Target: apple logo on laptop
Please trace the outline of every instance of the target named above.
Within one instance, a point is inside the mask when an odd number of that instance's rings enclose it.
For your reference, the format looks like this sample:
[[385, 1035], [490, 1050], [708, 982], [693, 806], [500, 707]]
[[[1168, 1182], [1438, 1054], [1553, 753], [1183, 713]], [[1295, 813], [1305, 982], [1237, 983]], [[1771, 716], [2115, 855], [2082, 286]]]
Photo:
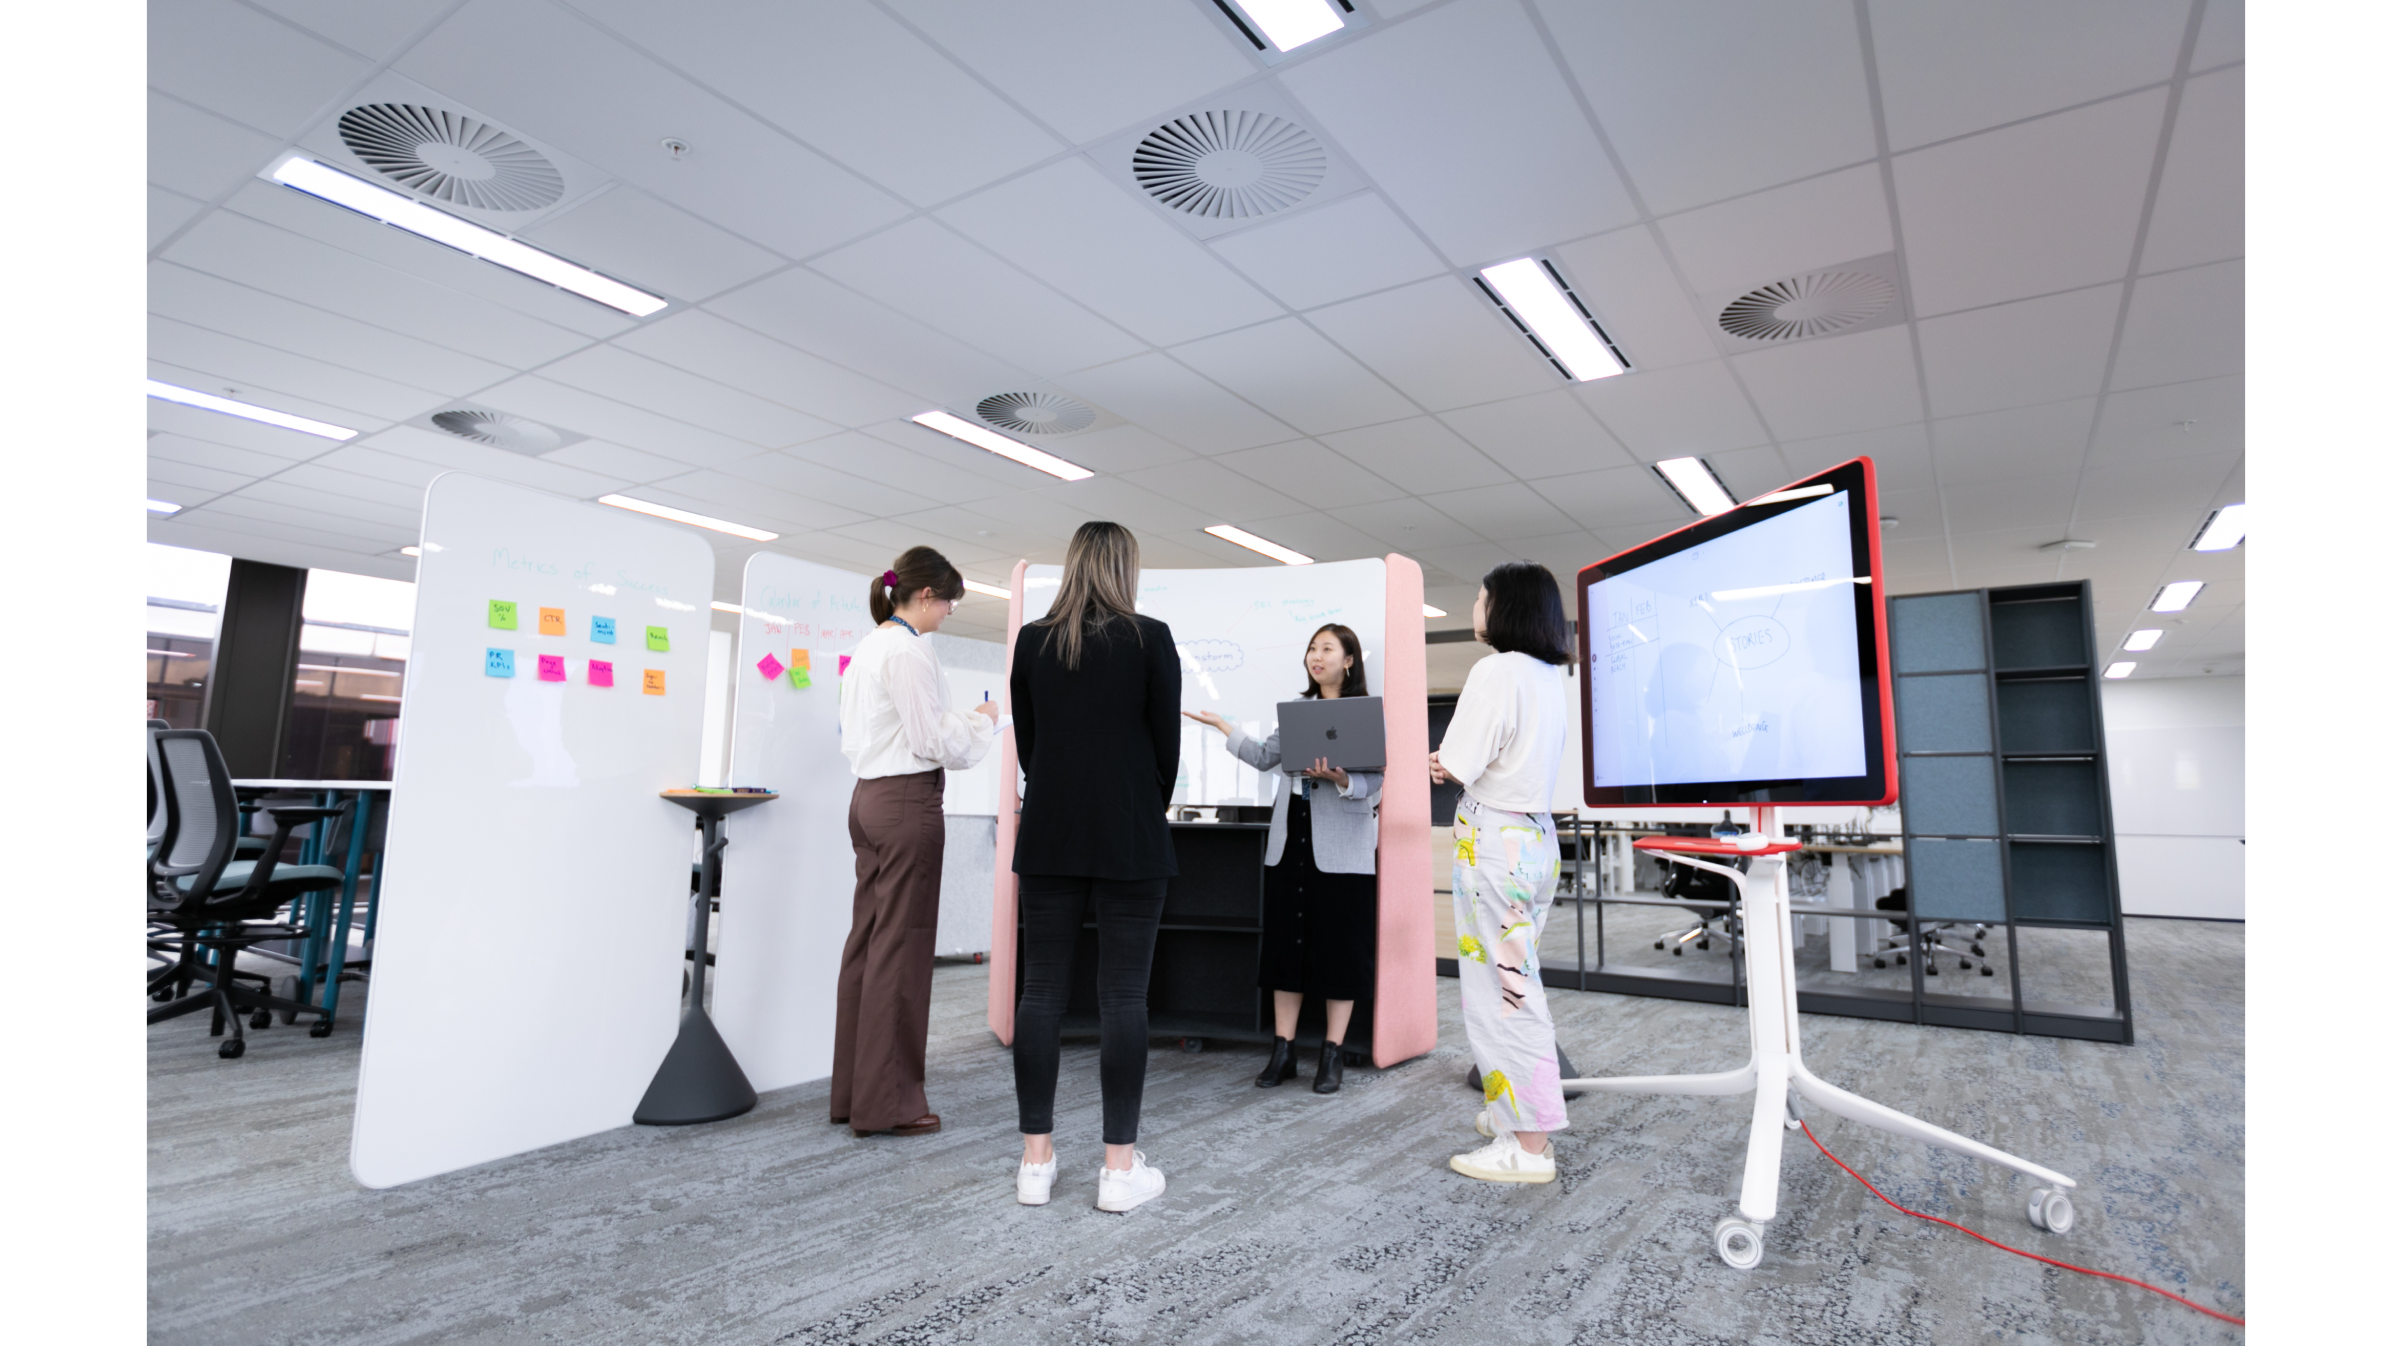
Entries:
[[1326, 737], [1330, 740], [1335, 740], [1337, 737], [1337, 730], [1333, 727], [1329, 727], [1326, 732]]

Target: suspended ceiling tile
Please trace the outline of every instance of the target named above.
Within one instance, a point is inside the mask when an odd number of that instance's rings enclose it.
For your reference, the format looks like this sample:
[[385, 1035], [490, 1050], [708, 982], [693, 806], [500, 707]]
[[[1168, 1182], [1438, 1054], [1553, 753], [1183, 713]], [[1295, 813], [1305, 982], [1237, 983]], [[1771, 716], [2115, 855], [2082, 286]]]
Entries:
[[2099, 391], [2116, 324], [2122, 287], [2107, 285], [1921, 321], [1917, 325], [1932, 411], [1940, 417], [2091, 396]]
[[2207, 70], [2227, 62], [2238, 62], [2244, 59], [2244, 0], [2209, 0], [2205, 7], [2191, 68], [2196, 71]]
[[[242, 418], [151, 398], [146, 401], [148, 426], [153, 430], [187, 439], [227, 445], [285, 463], [312, 458], [332, 448], [339, 441]], [[297, 414], [327, 419], [330, 409], [308, 404], [285, 406], [265, 403]], [[220, 385], [196, 389], [216, 395], [232, 396]], [[187, 374], [181, 379], [167, 379], [188, 387], [196, 376]]]
[[923, 411], [924, 399], [826, 361], [700, 308], [665, 316], [618, 339], [612, 344], [838, 424], [855, 426]]
[[403, 484], [349, 470], [320, 459], [293, 466], [277, 474], [274, 480], [286, 486], [319, 491], [327, 495], [356, 498], [401, 511], [407, 519], [419, 520], [424, 502], [424, 489], [419, 485]]
[[318, 467], [383, 482], [394, 488], [413, 491], [419, 499], [432, 480], [448, 469], [441, 464], [390, 452], [372, 445], [349, 444], [342, 446], [303, 466]]
[[378, 0], [371, 4], [358, 4], [351, 0], [252, 0], [256, 7], [277, 14], [321, 37], [375, 61], [386, 60], [435, 17], [453, 6], [453, 0]]
[[[260, 483], [241, 492], [223, 496], [189, 512], [196, 517], [227, 516], [274, 525], [290, 540], [311, 540], [310, 533], [330, 544], [355, 549], [360, 541], [375, 543], [375, 550], [413, 543], [420, 531], [413, 522], [402, 523], [368, 517], [364, 513], [324, 508], [330, 502], [307, 492], [308, 503], [298, 504], [263, 498], [255, 492], [270, 483]], [[364, 509], [375, 509], [360, 500], [352, 503]]]
[[1286, 318], [1179, 346], [1171, 352], [1176, 358], [1307, 434], [1318, 434], [1417, 414], [1413, 404], [1298, 319]]
[[[1045, 159], [1067, 147], [884, 11], [866, 4], [755, 5], [744, 0], [684, 0], [666, 7], [639, 0], [569, 0], [577, 9], [882, 187], [918, 205], [935, 204]], [[802, 78], [792, 78], [793, 53], [835, 53], [835, 58], [806, 61]]]
[[1913, 423], [1856, 433], [1783, 443], [1780, 450], [1792, 479], [1810, 476], [1859, 456], [1869, 456], [1876, 466], [1881, 494], [1890, 490], [1933, 487], [1934, 468], [1927, 445], [1925, 424]]
[[2067, 0], [2016, 0], [2001, 6], [1902, 4], [1873, 6], [1869, 12], [1888, 134], [1894, 151], [2037, 115], [2169, 79], [2186, 32], [2189, 0], [2128, 0], [2088, 6]]
[[1067, 484], [1048, 479], [1048, 484], [1034, 487], [1027, 494], [1044, 496], [1065, 509], [1079, 511], [1079, 521], [1107, 518], [1139, 531], [1195, 531], [1222, 521], [1202, 509], [1117, 477], [1101, 477]]
[[1447, 275], [1309, 312], [1306, 320], [1415, 401], [1433, 411], [1551, 390], [1563, 383], [1559, 374], [1473, 286]]
[[782, 258], [634, 188], [618, 186], [576, 202], [562, 214], [547, 216], [523, 235], [532, 242], [607, 275], [695, 303], [787, 264]]
[[996, 554], [997, 562], [981, 565], [958, 562], [959, 568], [975, 571], [972, 577], [1003, 587], [1012, 561], [1026, 554], [1031, 548], [1049, 545], [1056, 541], [1020, 520], [1002, 518], [968, 506], [939, 506], [895, 515], [885, 521], [891, 526], [910, 529], [924, 537], [950, 538]]
[[1214, 240], [1209, 245], [1221, 257], [1291, 308], [1305, 309], [1445, 273], [1448, 266], [1375, 193], [1367, 192]]
[[[626, 483], [611, 477], [409, 426], [398, 426], [376, 435], [367, 447], [386, 453], [548, 491], [571, 498], [584, 500], [615, 491]], [[326, 465], [339, 465], [335, 460], [326, 459]]]
[[1938, 586], [1949, 579], [1951, 567], [1949, 549], [1943, 538], [1897, 538], [1889, 535], [1880, 543], [1884, 572], [1890, 582], [1920, 580]]
[[2241, 452], [2244, 446], [2243, 379], [2237, 377], [2204, 380], [2113, 393], [2104, 400], [2089, 462], [2093, 466], [2131, 462], [2161, 463], [2165, 460]]
[[[1666, 213], [1875, 157], [1875, 135], [1853, 9], [1839, 0], [1808, 0], [1757, 6], [1726, 0], [1655, 5], [1639, 0], [1538, 0], [1537, 9], [1650, 211]], [[1881, 251], [1867, 248], [1832, 260]]]
[[146, 465], [151, 498], [191, 506], [206, 497], [238, 489], [257, 479], [253, 476], [152, 456]]
[[1482, 267], [1564, 239], [1630, 223], [1635, 209], [1549, 51], [1521, 8], [1510, 0], [1461, 0], [1399, 25], [1390, 25], [1286, 68], [1279, 77], [1404, 213], [1457, 265]]
[[592, 347], [542, 368], [542, 377], [763, 448], [777, 448], [834, 433], [842, 427], [629, 351], [608, 345]]
[[695, 466], [719, 466], [759, 454], [761, 446], [634, 405], [539, 376], [523, 376], [480, 392], [474, 400], [493, 408], [529, 418], [552, 427], [605, 439]]
[[354, 368], [403, 372], [410, 383], [457, 395], [509, 376], [510, 367], [173, 263], [155, 262], [148, 269], [150, 311], [203, 328]]
[[[1899, 520], [1898, 535], [1904, 538], [1943, 537], [1946, 533], [1944, 521], [1944, 495], [1932, 486], [1886, 490], [1881, 483], [1879, 498], [1879, 513], [1881, 524]], [[1898, 534], [1889, 526], [1884, 535], [1891, 538]]]
[[1249, 520], [1301, 511], [1311, 503], [1281, 492], [1227, 468], [1216, 459], [1190, 458], [1176, 463], [1125, 473], [1123, 479], [1207, 515], [1207, 525], [1218, 523], [1247, 524]]
[[270, 160], [281, 143], [275, 138], [151, 90], [148, 97], [147, 180], [191, 197], [210, 202], [250, 177]]
[[931, 545], [958, 568], [993, 564], [1003, 556], [1002, 551], [977, 540], [968, 541], [948, 534], [938, 534], [934, 540], [915, 524], [893, 520], [867, 520], [843, 526], [836, 530], [839, 534], [881, 548], [886, 560], [882, 568], [893, 568], [896, 558], [914, 546]]
[[1085, 158], [1073, 157], [983, 191], [940, 211], [938, 218], [1103, 316], [1156, 345], [1169, 345], [1282, 314], [1282, 307], [1249, 284], [1207, 250], [1110, 182]]
[[1940, 418], [1934, 425], [1936, 458], [1941, 482], [1948, 488], [2011, 478], [2078, 472], [2084, 466], [2097, 403], [2096, 399], [2084, 398], [1970, 416]]
[[364, 60], [229, 0], [179, 0], [147, 12], [150, 85], [275, 137], [291, 137], [370, 67]]
[[1381, 501], [1403, 496], [1406, 492], [1317, 442], [1305, 440], [1219, 455], [1213, 460], [1299, 501], [1310, 509], [1334, 511], [1348, 505]]
[[1715, 471], [1732, 496], [1741, 501], [1778, 489], [1792, 481], [1795, 474], [1788, 469], [1784, 457], [1776, 447], [1765, 446], [1706, 455], [1705, 460]]
[[[798, 464], [809, 463], [902, 491], [915, 490], [920, 498], [911, 504], [897, 503], [870, 511], [877, 515], [905, 512], [926, 502], [952, 504], [990, 500], [1053, 478], [909, 424], [898, 423], [809, 442], [786, 452], [752, 460], [759, 479], [786, 483], [800, 478]], [[748, 474], [750, 466], [741, 463], [730, 470]]]
[[1230, 37], [1193, 6], [1182, 4], [1123, 5], [1112, 0], [1043, 0], [1030, 10], [1018, 5], [989, 5], [976, 0], [893, 0], [890, 7], [969, 68], [1073, 143], [1085, 143], [1256, 73]]
[[1423, 501], [1489, 539], [1517, 539], [1570, 530], [1575, 523], [1531, 487], [1515, 481], [1423, 496]]
[[229, 383], [259, 393], [305, 389], [310, 401], [352, 409], [386, 422], [404, 420], [431, 410], [449, 398], [440, 391], [411, 385], [374, 374], [275, 349], [152, 314], [148, 322], [147, 347], [153, 359], [208, 372], [212, 383]]
[[1316, 561], [1338, 561], [1383, 556], [1387, 550], [1387, 545], [1337, 515], [1315, 510], [1256, 520], [1242, 526], [1259, 535], [1314, 557]]
[[2162, 516], [2158, 539], [2179, 547], [2188, 547], [2209, 514], [2219, 487], [2241, 462], [2239, 454], [2173, 460], [2162, 467], [2138, 464], [2093, 467], [2083, 472], [2075, 506], [2079, 520], [2122, 520], [2148, 516]]
[[238, 493], [241, 498], [278, 504], [328, 517], [361, 520], [409, 537], [419, 533], [423, 506], [420, 498], [400, 505], [345, 492], [330, 491], [314, 483], [295, 482], [286, 474], [249, 485]]
[[1708, 317], [1697, 312], [1649, 227], [1637, 226], [1562, 245], [1551, 253], [1567, 281], [1637, 370], [1653, 370], [1718, 358], [1718, 350], [1709, 333]]
[[1443, 412], [1441, 419], [1511, 474], [1526, 480], [1629, 464], [1628, 454], [1566, 388], [1554, 388], [1537, 394]]
[[153, 250], [207, 207], [203, 203], [152, 184], [147, 191], [147, 246]]
[[1893, 168], [1915, 314], [1932, 315], [2117, 279], [2124, 276], [2141, 217], [2166, 100], [2165, 90], [2152, 90], [1895, 158]]
[[538, 456], [543, 460], [636, 483], [681, 475], [689, 470], [689, 464], [596, 439], [584, 439]]
[[2040, 547], [2058, 536], [2054, 526], [2031, 525], [2024, 527], [1955, 534], [1950, 543], [1952, 557], [1964, 576], [1989, 569], [2002, 570], [2027, 566], [2041, 567], [2043, 578], [2050, 578], [2059, 563], [2056, 554], [2040, 552]]
[[2141, 278], [2131, 296], [2111, 386], [2126, 389], [2240, 374], [2243, 369], [2244, 320], [2243, 263], [2235, 261]]
[[1575, 393], [1632, 454], [1644, 461], [1746, 447], [1766, 442], [1770, 438], [1721, 360], [1664, 369], [1646, 369], [1577, 386]]
[[1895, 250], [1881, 169], [1873, 162], [1664, 218], [1657, 224], [1696, 294], [1706, 295], [1765, 283], [1824, 267]]
[[1057, 438], [1047, 438], [1025, 435], [1016, 437], [1092, 470], [1103, 474], [1118, 474], [1190, 460], [1190, 451], [1136, 424], [1122, 424]]
[[1470, 446], [1451, 429], [1433, 418], [1417, 416], [1323, 436], [1322, 441], [1352, 462], [1415, 495], [1509, 481], [1509, 474]]
[[790, 487], [761, 483], [750, 477], [702, 470], [651, 485], [642, 497], [772, 530], [772, 523], [803, 530], [832, 529], [859, 522], [864, 514], [855, 499], [839, 499], [849, 489], [869, 493], [862, 483], [852, 481], [833, 484], [814, 476]]
[[1692, 521], [1692, 512], [1645, 466], [1611, 468], [1538, 481], [1535, 489], [1580, 527], [1599, 533], [1611, 542], [1611, 530], [1651, 524], [1656, 532]]
[[2042, 529], [2048, 532], [2038, 543], [2057, 539], [2069, 516], [2076, 483], [2075, 473], [2062, 473], [1978, 484], [1964, 489], [1946, 487], [1944, 492], [1945, 516], [1949, 531], [1956, 536], [2024, 529]]
[[809, 271], [792, 270], [761, 280], [706, 305], [715, 314], [934, 403], [963, 404], [992, 392], [1019, 386], [1033, 376], [1006, 361], [974, 349]]
[[2139, 266], [2147, 273], [2242, 256], [2244, 249], [2244, 75], [2238, 67], [2186, 82]]
[[1911, 348], [1911, 333], [1906, 325], [1849, 335], [1793, 342], [1777, 348], [1757, 350], [1733, 357], [1734, 366], [1774, 435], [1786, 439], [1805, 439], [1886, 427], [1918, 420], [1922, 414], [1919, 379]]
[[1147, 350], [1147, 344], [932, 220], [917, 217], [815, 260], [812, 268], [916, 320], [1044, 376], [1127, 357]]
[[1471, 545], [1486, 541], [1474, 531], [1415, 497], [1343, 508], [1336, 517], [1380, 541], [1386, 547], [1415, 556], [1442, 548]]
[[1064, 375], [1056, 381], [1064, 388], [1197, 452], [1211, 454], [1294, 440], [1298, 432], [1166, 355], [1150, 354]]

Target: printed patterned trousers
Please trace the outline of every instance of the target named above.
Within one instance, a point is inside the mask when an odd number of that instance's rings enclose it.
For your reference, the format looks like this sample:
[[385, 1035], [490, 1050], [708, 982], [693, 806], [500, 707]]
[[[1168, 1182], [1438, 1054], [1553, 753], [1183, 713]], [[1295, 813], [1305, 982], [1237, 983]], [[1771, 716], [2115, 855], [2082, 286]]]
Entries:
[[1537, 949], [1558, 882], [1560, 856], [1556, 831], [1550, 814], [1526, 815], [1485, 807], [1464, 792], [1454, 815], [1452, 884], [1462, 1003], [1468, 1040], [1483, 1082], [1490, 1122], [1499, 1133], [1560, 1131], [1568, 1126], [1561, 1090], [1553, 1024], [1539, 970]]

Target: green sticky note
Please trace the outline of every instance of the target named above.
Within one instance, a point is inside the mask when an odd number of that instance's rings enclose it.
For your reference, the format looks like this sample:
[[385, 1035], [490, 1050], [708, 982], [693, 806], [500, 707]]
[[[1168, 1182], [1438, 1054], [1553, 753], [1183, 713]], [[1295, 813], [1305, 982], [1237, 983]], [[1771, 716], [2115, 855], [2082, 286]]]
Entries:
[[788, 677], [793, 686], [797, 688], [808, 688], [812, 685], [808, 669], [804, 667], [793, 666], [788, 669]]
[[651, 651], [660, 652], [669, 652], [669, 633], [667, 628], [659, 626], [647, 626], [646, 631], [646, 648]]
[[518, 629], [517, 612], [517, 604], [511, 601], [497, 600], [488, 600], [488, 625], [493, 629], [514, 630]]

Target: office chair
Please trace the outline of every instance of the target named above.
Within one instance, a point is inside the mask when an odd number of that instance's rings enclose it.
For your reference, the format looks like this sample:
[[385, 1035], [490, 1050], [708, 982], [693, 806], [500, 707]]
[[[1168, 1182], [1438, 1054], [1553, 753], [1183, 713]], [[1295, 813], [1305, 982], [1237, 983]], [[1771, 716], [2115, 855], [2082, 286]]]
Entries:
[[240, 951], [262, 941], [303, 938], [305, 931], [274, 919], [285, 905], [306, 894], [338, 886], [343, 870], [330, 865], [282, 865], [278, 859], [291, 833], [299, 826], [345, 816], [351, 806], [265, 808], [276, 829], [263, 854], [256, 861], [233, 859], [241, 816], [221, 753], [211, 735], [202, 730], [169, 730], [153, 733], [167, 810], [165, 835], [149, 865], [153, 918], [171, 927], [181, 942], [176, 967], [161, 975], [186, 987], [206, 973], [207, 990], [183, 995], [147, 1012], [151, 1025], [203, 1009], [212, 1009], [211, 1036], [220, 1036], [229, 1023], [233, 1036], [219, 1046], [219, 1056], [230, 1060], [245, 1054], [242, 1018], [254, 1029], [268, 1028], [275, 1012], [317, 1015], [311, 1036], [328, 1036], [332, 1024], [322, 1009], [242, 986], [234, 968]]
[[[1669, 865], [1665, 874], [1661, 893], [1666, 897], [1686, 901], [1719, 904], [1716, 910], [1697, 909], [1696, 925], [1670, 932], [1655, 941], [1654, 949], [1668, 948], [1673, 956], [1682, 956], [1689, 943], [1699, 950], [1709, 950], [1714, 932], [1728, 939], [1728, 952], [1736, 952], [1742, 939], [1741, 919], [1732, 906], [1737, 896], [1732, 882], [1724, 877], [1682, 865]], [[1740, 869], [1746, 864], [1741, 858], [1730, 862]]]
[[[1976, 969], [1984, 978], [1996, 975], [1983, 945], [1989, 936], [1989, 927], [1981, 923], [1944, 921], [1919, 921], [1919, 944], [1925, 976], [1940, 976], [1936, 957], [1940, 954], [1956, 958], [1961, 971]], [[1881, 939], [1872, 963], [1876, 968], [1887, 968], [1886, 953], [1893, 952], [1895, 966], [1907, 966], [1907, 952], [1911, 946], [1909, 920], [1888, 919], [1899, 937]], [[1907, 886], [1897, 887], [1874, 904], [1879, 911], [1909, 913]], [[1965, 943], [1965, 953], [1955, 946]], [[1948, 935], [1953, 943], [1945, 943]]]

